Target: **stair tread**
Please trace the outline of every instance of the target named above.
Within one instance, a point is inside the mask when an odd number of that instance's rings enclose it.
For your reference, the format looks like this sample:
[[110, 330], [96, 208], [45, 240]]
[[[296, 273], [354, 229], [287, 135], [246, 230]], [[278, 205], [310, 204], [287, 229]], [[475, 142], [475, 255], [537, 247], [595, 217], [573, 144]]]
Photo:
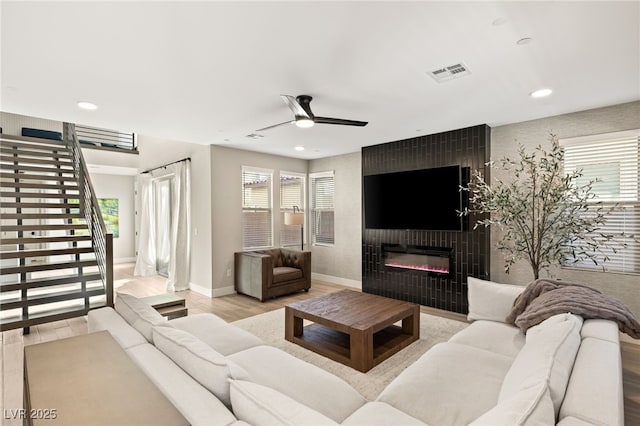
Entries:
[[0, 155], [0, 162], [16, 163], [21, 164], [48, 164], [55, 165], [72, 167], [74, 165], [69, 161], [60, 161], [49, 159], [42, 158], [18, 157], [4, 155]]
[[56, 321], [85, 315], [89, 310], [107, 306], [106, 301], [90, 302], [88, 309], [82, 305], [78, 304], [62, 308], [58, 308], [31, 313], [27, 317], [21, 314], [4, 318], [0, 318], [0, 331], [3, 331], [31, 326], [53, 321]]
[[68, 242], [91, 241], [91, 235], [66, 235], [64, 236], [37, 236], [33, 237], [11, 238], [2, 238], [2, 245], [23, 244], [38, 244], [56, 242]]
[[60, 203], [32, 202], [0, 202], [0, 207], [10, 209], [25, 208], [48, 209], [78, 209], [80, 205], [71, 203]]
[[35, 151], [30, 149], [26, 149], [21, 147], [15, 148], [12, 146], [0, 145], [0, 153], [11, 155], [28, 156], [41, 157], [45, 157], [53, 159], [70, 159], [71, 157], [70, 153], [65, 149], [58, 152], [53, 152], [54, 150], [50, 152]]
[[59, 144], [46, 144], [38, 142], [32, 141], [18, 141], [2, 139], [0, 142], [0, 147], [4, 147], [11, 148], [16, 147], [21, 148], [36, 149], [46, 151], [59, 151], [68, 153], [69, 151], [66, 145], [61, 140]]
[[33, 219], [75, 219], [84, 218], [84, 214], [78, 213], [3, 213], [3, 219], [22, 219], [26, 220]]
[[71, 168], [63, 168], [40, 166], [15, 164], [2, 164], [2, 168], [5, 170], [14, 170], [34, 172], [48, 173], [67, 174], [76, 174], [75, 170]]
[[22, 136], [2, 134], [0, 138], [0, 141], [5, 142], [17, 141], [20, 142], [31, 142], [37, 144], [60, 146], [66, 148], [66, 144], [63, 140], [59, 140], [40, 138], [33, 137], [27, 136]]
[[14, 259], [34, 257], [54, 256], [74, 254], [94, 253], [94, 247], [75, 247], [73, 248], [54, 249], [42, 250], [29, 250], [7, 251], [0, 252], [0, 259]]
[[32, 192], [25, 192], [21, 191], [17, 192], [8, 192], [0, 192], [0, 197], [4, 198], [35, 199], [73, 199], [78, 199], [80, 195], [76, 194], [65, 193], [61, 194], [48, 193]]
[[0, 284], [0, 292], [10, 292], [28, 288], [33, 289], [45, 287], [62, 285], [101, 280], [103, 276], [98, 272], [80, 274], [76, 273], [64, 275], [52, 276], [22, 280], [12, 283]]
[[80, 267], [88, 267], [97, 266], [97, 259], [85, 259], [83, 260], [75, 261], [55, 262], [32, 265], [27, 265], [0, 269], [0, 275], [10, 275], [22, 273], [39, 272], [49, 270], [72, 269]]
[[39, 183], [29, 183], [9, 181], [0, 181], [0, 187], [5, 188], [23, 188], [46, 189], [56, 189], [65, 190], [78, 191], [78, 185], [51, 184]]
[[51, 230], [81, 230], [83, 229], [88, 230], [88, 225], [83, 223], [84, 224], [38, 224], [16, 225], [0, 225], [0, 232], [17, 231], [28, 231]]
[[20, 297], [8, 298], [0, 301], [0, 309], [4, 310], [19, 309], [25, 306], [36, 306], [51, 303], [55, 303], [78, 299], [84, 299], [88, 297], [98, 296], [104, 294], [104, 288], [101, 286], [88, 289], [84, 291], [81, 289], [76, 289], [56, 291], [47, 292], [40, 294], [31, 295], [25, 298]]
[[56, 181], [58, 182], [63, 181], [67, 181], [76, 182], [77, 178], [74, 176], [66, 176], [42, 175], [22, 173], [0, 173], [0, 178], [10, 179], [27, 180], [35, 180], [39, 181], [48, 182]]

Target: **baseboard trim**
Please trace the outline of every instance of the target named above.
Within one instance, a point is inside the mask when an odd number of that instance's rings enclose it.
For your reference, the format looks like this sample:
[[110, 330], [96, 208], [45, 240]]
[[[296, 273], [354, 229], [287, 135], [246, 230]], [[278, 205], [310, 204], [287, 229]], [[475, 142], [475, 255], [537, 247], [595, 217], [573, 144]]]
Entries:
[[114, 258], [113, 261], [114, 264], [131, 263], [135, 263], [136, 261], [136, 257], [128, 257], [124, 258]]
[[362, 289], [362, 285], [361, 281], [354, 280], [338, 277], [316, 273], [311, 274], [312, 279], [319, 280], [317, 281], [322, 281], [354, 288], [361, 290]]
[[212, 290], [213, 289], [200, 286], [192, 282], [189, 283], [189, 288], [190, 290], [203, 295], [211, 298], [212, 296]]
[[236, 293], [234, 287], [232, 286], [227, 286], [221, 288], [213, 289], [211, 298], [212, 297], [219, 297], [234, 294]]

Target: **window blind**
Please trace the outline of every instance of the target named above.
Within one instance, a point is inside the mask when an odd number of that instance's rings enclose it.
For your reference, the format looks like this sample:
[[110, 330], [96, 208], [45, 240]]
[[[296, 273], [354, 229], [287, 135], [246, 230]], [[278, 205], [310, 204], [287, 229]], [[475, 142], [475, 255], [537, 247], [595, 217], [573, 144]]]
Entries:
[[305, 175], [288, 172], [281, 172], [280, 177], [280, 221], [281, 225], [280, 240], [280, 245], [284, 247], [289, 246], [300, 246], [301, 243], [300, 226], [296, 225], [284, 225], [284, 217], [286, 212], [293, 213], [293, 206], [299, 207], [300, 211], [304, 212]]
[[[619, 208], [609, 215], [605, 225], [595, 233], [632, 236], [640, 237], [640, 200], [638, 187], [640, 170], [640, 130], [561, 140], [560, 143], [564, 150], [564, 162], [565, 172], [570, 173], [577, 170], [582, 170], [582, 176], [575, 183], [580, 186], [597, 179], [591, 188], [595, 196], [593, 209], [600, 207], [608, 207], [618, 204]], [[603, 251], [610, 259], [599, 266], [588, 261], [570, 265], [585, 269], [604, 269], [611, 272], [640, 273], [640, 245], [631, 238], [621, 238], [628, 246], [624, 248], [619, 245], [613, 245], [621, 250], [607, 249]], [[595, 202], [602, 202], [596, 208]]]
[[335, 243], [334, 232], [334, 201], [335, 183], [333, 170], [329, 172], [315, 173], [310, 175], [311, 209], [311, 226], [313, 243], [323, 245], [332, 245]]
[[272, 197], [272, 178], [273, 172], [269, 170], [251, 169], [253, 168], [243, 167], [242, 172], [242, 236], [243, 240], [242, 245], [243, 249], [251, 249], [273, 247]]

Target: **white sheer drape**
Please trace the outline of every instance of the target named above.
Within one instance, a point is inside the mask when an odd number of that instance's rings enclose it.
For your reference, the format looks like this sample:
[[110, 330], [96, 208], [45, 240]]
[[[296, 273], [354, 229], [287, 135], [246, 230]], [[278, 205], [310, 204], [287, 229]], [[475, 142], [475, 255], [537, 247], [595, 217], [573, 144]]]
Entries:
[[171, 213], [171, 254], [169, 262], [169, 273], [168, 288], [178, 291], [189, 289], [190, 248], [190, 161], [182, 161], [171, 166], [174, 170]]
[[136, 185], [139, 191], [140, 203], [140, 224], [138, 234], [138, 247], [134, 275], [139, 276], [148, 276], [157, 274], [156, 267], [156, 238], [155, 234], [154, 205], [152, 177], [150, 174], [141, 174], [136, 177]]
[[138, 238], [138, 249], [134, 274], [138, 276], [157, 275], [158, 255], [156, 245], [158, 237], [156, 231], [156, 219], [158, 215], [153, 182], [157, 179], [170, 175], [171, 186], [171, 220], [170, 227], [167, 231], [170, 236], [170, 253], [168, 271], [167, 289], [171, 291], [185, 290], [189, 288], [190, 258], [190, 223], [191, 219], [190, 204], [190, 161], [183, 161], [164, 167], [155, 177], [150, 173], [138, 175], [136, 179], [138, 183], [140, 200], [140, 224]]

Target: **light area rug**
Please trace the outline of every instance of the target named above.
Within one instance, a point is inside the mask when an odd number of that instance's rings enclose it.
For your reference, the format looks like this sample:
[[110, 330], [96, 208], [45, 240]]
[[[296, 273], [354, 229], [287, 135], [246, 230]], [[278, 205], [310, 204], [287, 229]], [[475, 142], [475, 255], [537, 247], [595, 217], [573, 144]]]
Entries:
[[367, 373], [363, 373], [292, 343], [284, 340], [284, 308], [233, 322], [233, 324], [259, 337], [268, 345], [279, 348], [298, 358], [315, 365], [345, 380], [369, 400], [375, 400], [384, 388], [396, 377], [435, 344], [446, 341], [454, 334], [466, 327], [467, 323], [422, 313], [420, 320], [420, 339], [371, 369]]

